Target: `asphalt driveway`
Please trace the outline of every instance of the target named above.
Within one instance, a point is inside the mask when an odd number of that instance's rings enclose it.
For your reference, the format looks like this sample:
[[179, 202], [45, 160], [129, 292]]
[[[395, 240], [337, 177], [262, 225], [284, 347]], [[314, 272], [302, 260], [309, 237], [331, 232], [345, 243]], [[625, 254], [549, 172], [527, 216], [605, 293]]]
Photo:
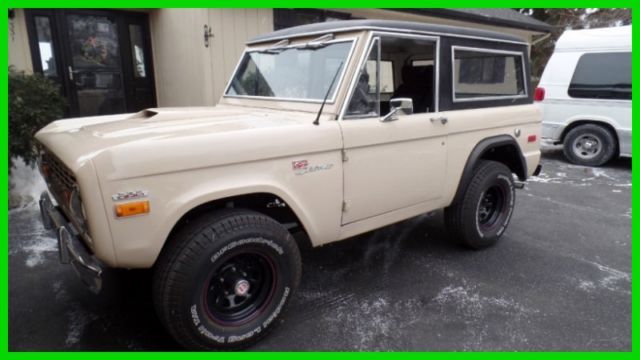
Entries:
[[[504, 236], [496, 246], [482, 251], [470, 251], [450, 244], [443, 229], [441, 214], [419, 217], [341, 242], [316, 249], [303, 248], [303, 276], [302, 283], [279, 327], [252, 350], [573, 350], [631, 350], [631, 161], [623, 158], [599, 169], [569, 165], [558, 150], [545, 150], [542, 175], [532, 179], [524, 190], [518, 190], [513, 218]], [[36, 206], [9, 211], [9, 350], [180, 350], [178, 346], [163, 329], [155, 315], [151, 301], [148, 271], [108, 271], [104, 292], [97, 297], [83, 287], [70, 267], [59, 264], [53, 234], [42, 230]]]

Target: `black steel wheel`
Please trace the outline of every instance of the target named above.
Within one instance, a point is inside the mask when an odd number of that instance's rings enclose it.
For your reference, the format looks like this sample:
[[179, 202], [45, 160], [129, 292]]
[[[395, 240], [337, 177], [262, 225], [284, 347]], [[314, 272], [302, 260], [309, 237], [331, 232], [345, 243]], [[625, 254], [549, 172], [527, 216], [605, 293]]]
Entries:
[[504, 232], [510, 220], [513, 211], [515, 200], [515, 190], [513, 176], [509, 168], [505, 165], [499, 162], [483, 160], [476, 166], [473, 176], [460, 200], [445, 209], [445, 221], [449, 233], [455, 241], [465, 246], [476, 249], [484, 248], [495, 244]]
[[249, 346], [267, 334], [277, 323], [300, 280], [301, 272], [301, 259], [296, 243], [288, 231], [273, 219], [253, 211], [225, 209], [213, 214], [207, 214], [191, 220], [178, 230], [165, 246], [157, 262], [154, 275], [154, 301], [159, 317], [171, 335], [186, 348], [194, 350], [232, 350]]
[[214, 322], [228, 326], [239, 326], [260, 315], [273, 296], [278, 279], [275, 265], [269, 256], [255, 252], [240, 252], [232, 255], [218, 266], [213, 269], [206, 282], [207, 286], [203, 287], [203, 305], [207, 315]]

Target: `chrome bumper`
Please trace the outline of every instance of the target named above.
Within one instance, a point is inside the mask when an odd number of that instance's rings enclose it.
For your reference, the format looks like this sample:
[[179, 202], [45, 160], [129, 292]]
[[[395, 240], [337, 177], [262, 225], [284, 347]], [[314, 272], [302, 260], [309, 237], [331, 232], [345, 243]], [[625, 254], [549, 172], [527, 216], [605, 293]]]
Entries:
[[94, 293], [99, 293], [102, 286], [102, 267], [98, 260], [93, 257], [79, 238], [75, 229], [58, 207], [53, 206], [49, 195], [46, 191], [41, 194], [39, 202], [43, 226], [47, 229], [52, 229], [56, 231], [58, 242], [58, 249], [61, 263], [66, 264], [71, 264], [76, 273], [85, 285]]

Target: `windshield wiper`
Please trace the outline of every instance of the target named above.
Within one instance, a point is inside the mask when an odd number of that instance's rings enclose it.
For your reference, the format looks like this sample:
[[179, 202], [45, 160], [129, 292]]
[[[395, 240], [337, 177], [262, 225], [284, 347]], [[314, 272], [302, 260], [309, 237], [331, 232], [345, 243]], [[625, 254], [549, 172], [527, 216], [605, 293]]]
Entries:
[[269, 47], [269, 48], [257, 51], [259, 53], [274, 54], [278, 54], [285, 50], [289, 44], [290, 41], [288, 39], [284, 39]]
[[344, 62], [343, 60], [339, 65], [339, 66], [331, 82], [320, 108], [316, 118], [313, 123], [315, 125], [319, 125], [319, 120], [330, 93], [337, 77], [341, 69]]
[[279, 54], [285, 50], [287, 49], [285, 47], [282, 47], [278, 48], [271, 48], [260, 50], [254, 51], [260, 54], [271, 54], [276, 55], [274, 54]]
[[326, 44], [330, 41], [333, 40], [333, 34], [326, 34], [314, 39], [303, 45], [297, 48], [297, 49], [308, 50], [312, 50], [321, 49], [330, 44]]
[[292, 47], [288, 47], [290, 42], [287, 38], [275, 44], [268, 48], [261, 50], [257, 50], [256, 53], [269, 54], [278, 54], [290, 48], [298, 50], [315, 50], [323, 48], [327, 46], [329, 41], [334, 39], [334, 34], [326, 34], [301, 45], [293, 45]]

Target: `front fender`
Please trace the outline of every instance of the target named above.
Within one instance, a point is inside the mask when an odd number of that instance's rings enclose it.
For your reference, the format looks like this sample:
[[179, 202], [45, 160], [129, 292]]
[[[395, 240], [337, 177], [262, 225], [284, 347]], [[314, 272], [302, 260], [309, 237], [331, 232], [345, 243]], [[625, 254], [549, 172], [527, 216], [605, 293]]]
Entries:
[[[191, 210], [206, 203], [235, 196], [257, 193], [270, 193], [285, 201], [301, 222], [314, 247], [336, 239], [339, 233], [342, 199], [342, 164], [340, 151], [329, 151], [303, 156], [309, 165], [326, 165], [321, 171], [311, 172], [302, 175], [292, 170], [292, 162], [301, 158], [284, 158], [172, 173], [102, 183], [104, 204], [112, 232], [118, 267], [135, 268], [147, 268], [153, 265], [173, 228], [183, 216]], [[150, 213], [121, 219], [114, 216], [114, 202], [110, 195], [123, 191], [138, 191], [147, 191], [150, 204]]]

